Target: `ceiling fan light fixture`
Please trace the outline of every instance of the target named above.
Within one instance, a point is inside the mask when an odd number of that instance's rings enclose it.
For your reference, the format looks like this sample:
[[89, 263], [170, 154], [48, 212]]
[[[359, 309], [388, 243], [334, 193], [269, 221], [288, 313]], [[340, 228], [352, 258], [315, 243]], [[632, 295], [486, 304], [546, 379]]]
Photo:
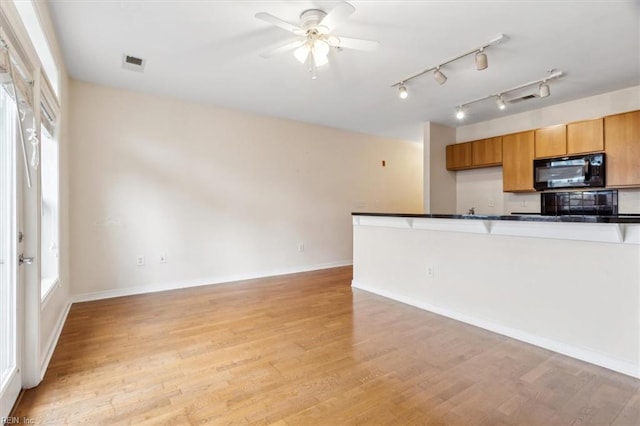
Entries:
[[319, 9], [306, 9], [300, 15], [300, 25], [295, 25], [290, 23], [266, 12], [255, 13], [255, 18], [294, 34], [300, 38], [260, 54], [264, 59], [279, 53], [292, 51], [296, 60], [305, 65], [312, 74], [312, 78], [316, 78], [315, 68], [329, 63], [329, 55], [332, 47], [339, 49], [349, 49], [365, 51], [374, 51], [379, 44], [374, 41], [345, 37], [340, 37], [332, 33], [334, 29], [347, 19], [355, 11], [355, 7], [345, 1], [340, 1], [330, 12]]
[[301, 63], [306, 63], [310, 52], [310, 49], [307, 43], [306, 43], [294, 50], [294, 57]]
[[475, 57], [475, 61], [477, 70], [483, 70], [487, 68], [488, 66], [488, 62], [487, 55], [483, 52], [484, 49], [480, 49], [476, 54]]
[[438, 84], [442, 85], [443, 84], [447, 81], [447, 77], [440, 71], [440, 67], [436, 67], [433, 74], [434, 76], [434, 78]]
[[320, 67], [325, 65], [328, 64], [328, 57], [325, 55], [318, 54], [314, 51], [312, 51], [313, 59], [314, 62], [317, 67]]
[[542, 98], [550, 96], [550, 90], [549, 85], [545, 82], [547, 81], [543, 81], [539, 86], [539, 96]]
[[399, 87], [399, 95], [400, 99], [405, 99], [408, 97], [408, 93], [407, 89], [402, 82]]
[[317, 39], [312, 43], [311, 52], [313, 56], [316, 66], [322, 66], [328, 64], [328, 56], [330, 49], [329, 45], [326, 41]]

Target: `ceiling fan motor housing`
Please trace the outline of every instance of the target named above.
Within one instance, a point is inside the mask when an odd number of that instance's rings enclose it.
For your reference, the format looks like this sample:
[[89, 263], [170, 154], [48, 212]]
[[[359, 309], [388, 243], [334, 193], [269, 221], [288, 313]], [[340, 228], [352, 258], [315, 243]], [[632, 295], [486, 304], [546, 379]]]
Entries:
[[307, 31], [312, 29], [317, 28], [320, 23], [327, 14], [327, 13], [321, 10], [317, 9], [310, 9], [302, 12], [300, 16], [300, 22], [301, 20], [300, 27]]

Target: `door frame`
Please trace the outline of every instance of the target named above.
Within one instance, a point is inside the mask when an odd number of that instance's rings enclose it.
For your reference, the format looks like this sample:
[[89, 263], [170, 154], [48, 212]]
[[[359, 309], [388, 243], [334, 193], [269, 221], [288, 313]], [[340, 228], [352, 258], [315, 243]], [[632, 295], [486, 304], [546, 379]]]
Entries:
[[[24, 210], [23, 202], [25, 193], [23, 184], [24, 168], [24, 163], [20, 161], [19, 146], [19, 140], [17, 136], [11, 145], [9, 154], [6, 159], [7, 165], [11, 204], [9, 205], [8, 220], [10, 229], [9, 236], [9, 252], [5, 262], [12, 269], [9, 273], [9, 281], [14, 286], [13, 290], [15, 303], [13, 316], [15, 337], [12, 342], [15, 346], [14, 350], [15, 362], [14, 369], [10, 374], [12, 375], [1, 395], [2, 405], [0, 417], [8, 417], [23, 386], [23, 359], [25, 339], [24, 315], [25, 311], [24, 284], [24, 268], [19, 262], [19, 257], [24, 248], [24, 241], [22, 231], [24, 223]], [[16, 122], [16, 136], [19, 129]]]

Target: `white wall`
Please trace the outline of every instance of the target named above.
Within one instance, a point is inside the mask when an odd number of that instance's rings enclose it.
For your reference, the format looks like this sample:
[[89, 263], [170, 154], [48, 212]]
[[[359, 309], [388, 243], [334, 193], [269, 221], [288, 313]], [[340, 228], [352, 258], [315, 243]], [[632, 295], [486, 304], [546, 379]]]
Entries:
[[[564, 103], [536, 110], [460, 127], [456, 128], [456, 142], [462, 142], [583, 120], [605, 116], [640, 109], [640, 85], [629, 88]], [[456, 212], [464, 213], [472, 206], [476, 206], [476, 213], [489, 214], [509, 214], [513, 212], [540, 212], [540, 194], [522, 194], [502, 193], [502, 167], [486, 169], [479, 169], [457, 172], [457, 195]], [[619, 189], [619, 213], [640, 213], [640, 189]], [[489, 207], [489, 199], [495, 199], [495, 208]], [[499, 194], [496, 188], [500, 188]]]
[[408, 221], [401, 218], [356, 216], [354, 222], [354, 271], [353, 286], [590, 362], [640, 378], [640, 225], [622, 225], [623, 242], [616, 224], [523, 222], [439, 219], [415, 219]]
[[[422, 212], [422, 145], [227, 110], [73, 81], [71, 87], [70, 221], [72, 293], [84, 299], [295, 271], [348, 263], [352, 261], [351, 211]], [[145, 266], [135, 266], [138, 254], [146, 257]], [[159, 264], [160, 255], [167, 255], [167, 264]]]

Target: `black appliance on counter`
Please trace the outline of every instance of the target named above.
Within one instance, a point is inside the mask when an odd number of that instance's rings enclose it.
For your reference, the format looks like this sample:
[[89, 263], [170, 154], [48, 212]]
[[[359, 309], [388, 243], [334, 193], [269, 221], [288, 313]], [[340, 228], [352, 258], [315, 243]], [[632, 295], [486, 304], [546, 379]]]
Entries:
[[605, 187], [605, 176], [606, 172], [605, 163], [605, 153], [596, 153], [541, 159], [535, 159], [533, 164], [534, 174], [534, 188], [538, 191], [569, 188]]
[[541, 215], [588, 215], [611, 216], [618, 215], [618, 190], [598, 190], [594, 191], [558, 192], [541, 194]]

